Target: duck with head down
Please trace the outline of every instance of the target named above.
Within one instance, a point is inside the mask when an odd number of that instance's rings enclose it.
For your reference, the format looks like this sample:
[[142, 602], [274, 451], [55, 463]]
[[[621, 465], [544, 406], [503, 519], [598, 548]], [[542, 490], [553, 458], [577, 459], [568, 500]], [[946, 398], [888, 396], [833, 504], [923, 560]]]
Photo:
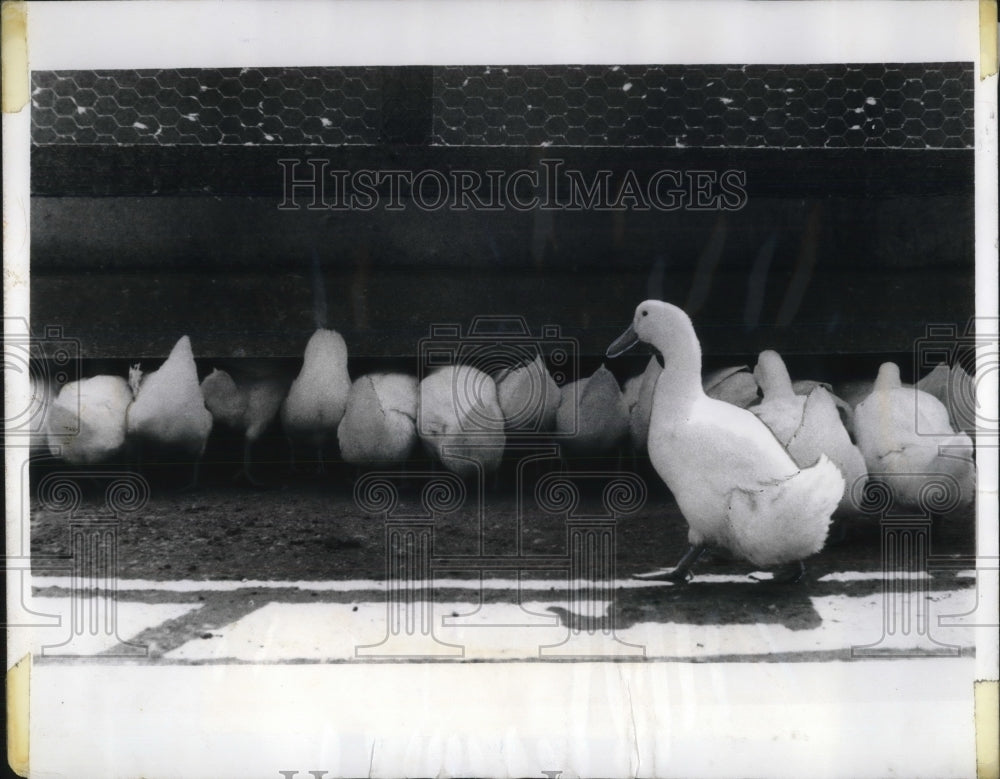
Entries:
[[810, 468], [799, 468], [764, 423], [747, 410], [706, 396], [701, 380], [701, 348], [690, 318], [679, 307], [650, 299], [637, 306], [631, 326], [606, 350], [609, 357], [617, 356], [641, 341], [650, 344], [664, 357], [664, 369], [656, 384], [648, 436], [649, 456], [654, 467], [673, 494], [689, 526], [690, 548], [675, 569], [646, 576], [683, 582], [701, 553], [711, 544], [723, 547], [760, 567], [781, 566], [774, 578], [793, 581], [801, 577], [804, 567], [801, 561], [824, 547], [832, 514], [842, 496], [844, 481], [838, 469], [824, 455]]
[[212, 426], [212, 414], [207, 408], [200, 388], [190, 338], [185, 335], [177, 341], [165, 362], [155, 371], [144, 374], [137, 364], [130, 371], [129, 384], [136, 397], [127, 410], [127, 432], [130, 439], [140, 448], [152, 449], [167, 453], [170, 460], [175, 452], [184, 457], [193, 457], [193, 477], [190, 486], [197, 486], [198, 469]]
[[767, 425], [799, 466], [810, 466], [825, 454], [838, 467], [845, 479], [845, 487], [838, 509], [840, 514], [857, 514], [860, 510], [860, 499], [867, 476], [867, 469], [863, 455], [853, 443], [843, 422], [835, 398], [824, 385], [815, 382], [806, 394], [797, 394], [784, 361], [778, 353], [772, 350], [766, 350], [760, 353], [754, 373], [764, 395], [761, 403], [749, 409]]
[[930, 489], [941, 491], [942, 499], [934, 502], [935, 513], [949, 514], [956, 510], [966, 510], [972, 505], [976, 495], [976, 471], [973, 440], [953, 426], [947, 407], [931, 394], [902, 383], [898, 365], [888, 362], [881, 365], [871, 393], [855, 409], [855, 424], [858, 444], [873, 478], [888, 486], [897, 505], [920, 508], [928, 498]]
[[280, 409], [281, 422], [294, 452], [295, 444], [307, 444], [316, 454], [316, 468], [318, 473], [324, 473], [324, 455], [327, 442], [334, 439], [346, 409], [351, 382], [348, 370], [348, 350], [343, 337], [337, 331], [319, 327], [311, 336], [306, 346], [301, 370], [291, 385]]

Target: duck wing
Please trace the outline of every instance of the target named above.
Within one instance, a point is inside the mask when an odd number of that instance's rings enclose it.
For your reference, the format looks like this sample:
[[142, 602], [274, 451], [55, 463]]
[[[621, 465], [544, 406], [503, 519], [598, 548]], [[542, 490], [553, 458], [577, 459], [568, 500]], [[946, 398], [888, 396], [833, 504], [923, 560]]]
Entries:
[[[800, 430], [802, 425], [805, 405], [805, 398], [795, 395], [791, 397], [766, 398], [759, 404], [748, 409], [766, 424], [782, 444], [788, 447], [791, 441]], [[793, 459], [802, 464], [793, 454]]]
[[703, 387], [705, 392], [709, 397], [723, 401], [742, 408], [747, 408], [755, 404], [759, 399], [759, 386], [746, 365], [737, 367], [725, 368], [708, 375], [703, 381]]
[[[650, 429], [650, 449], [654, 454], [654, 463], [673, 492], [683, 491], [688, 486], [705, 485], [722, 495], [737, 487], [754, 488], [789, 478], [798, 468], [771, 430], [752, 413], [726, 402], [704, 397], [695, 403], [688, 412], [672, 410], [678, 420], [676, 425], [664, 424], [659, 415], [660, 407], [656, 407]], [[661, 465], [670, 473], [662, 473]]]
[[758, 565], [772, 565], [801, 559], [823, 547], [832, 513], [842, 495], [844, 482], [837, 468], [824, 457], [813, 468], [800, 469], [767, 426], [753, 414], [721, 401], [704, 398], [683, 416], [675, 432], [655, 424], [651, 427], [650, 444], [655, 467], [673, 492], [690, 527], [692, 541], [714, 541]]

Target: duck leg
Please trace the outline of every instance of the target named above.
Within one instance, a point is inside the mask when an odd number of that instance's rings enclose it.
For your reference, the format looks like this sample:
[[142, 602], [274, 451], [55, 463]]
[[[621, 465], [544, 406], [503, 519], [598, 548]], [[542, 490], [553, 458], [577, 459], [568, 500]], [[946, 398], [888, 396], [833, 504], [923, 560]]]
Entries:
[[804, 576], [806, 569], [804, 564], [801, 560], [781, 566], [775, 570], [771, 582], [782, 584], [793, 584], [799, 582]]
[[190, 492], [196, 490], [198, 486], [198, 481], [201, 458], [200, 453], [193, 462], [192, 477], [190, 482], [181, 486], [179, 489], [180, 492]]
[[677, 583], [686, 583], [691, 575], [691, 569], [706, 549], [706, 545], [691, 545], [682, 557], [674, 569], [664, 569], [646, 574], [635, 574], [633, 578], [656, 581], [669, 581]]
[[247, 439], [244, 444], [242, 473], [248, 483], [252, 486], [261, 489], [268, 487], [268, 485], [258, 480], [253, 476], [251, 467], [252, 463], [251, 453], [252, 441]]

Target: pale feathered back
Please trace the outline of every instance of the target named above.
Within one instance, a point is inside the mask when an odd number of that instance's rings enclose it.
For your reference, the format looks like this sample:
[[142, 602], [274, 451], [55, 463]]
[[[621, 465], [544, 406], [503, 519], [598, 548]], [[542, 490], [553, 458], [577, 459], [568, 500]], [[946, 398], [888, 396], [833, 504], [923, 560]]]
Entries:
[[426, 450], [448, 469], [464, 478], [474, 476], [480, 466], [485, 473], [493, 472], [500, 464], [505, 446], [504, 417], [498, 401], [495, 382], [489, 375], [473, 367], [464, 365], [442, 367], [423, 379], [419, 384], [418, 434]]
[[49, 408], [47, 416], [47, 440], [50, 451], [74, 465], [96, 464], [111, 459], [123, 449], [126, 439], [126, 412], [134, 397], [124, 377], [103, 375], [65, 384]]
[[758, 385], [748, 367], [744, 365], [727, 367], [710, 372], [703, 377], [703, 388], [707, 396], [716, 399], [735, 405], [741, 408], [748, 408], [759, 400]]
[[409, 457], [417, 439], [416, 428], [418, 385], [415, 377], [397, 373], [378, 373], [362, 376], [353, 383], [348, 398], [345, 412], [337, 431], [341, 454], [345, 461], [354, 464], [386, 464], [404, 461]]
[[142, 375], [141, 382], [135, 381], [138, 391], [127, 413], [128, 434], [155, 444], [179, 448], [199, 456], [203, 452], [212, 424], [212, 415], [206, 407], [199, 384], [190, 339], [184, 335], [174, 346], [167, 359], [158, 370]]
[[611, 372], [603, 364], [590, 376], [562, 387], [561, 399], [556, 416], [556, 431], [564, 436], [559, 441], [571, 452], [594, 454], [605, 454], [613, 452], [623, 441], [629, 433], [629, 413], [619, 385]]
[[281, 407], [281, 420], [287, 435], [292, 439], [305, 441], [320, 447], [334, 433], [344, 414], [351, 385], [348, 369], [348, 356], [346, 344], [342, 336], [334, 330], [317, 329], [309, 339], [304, 354], [303, 367], [293, 382]]
[[932, 395], [942, 402], [948, 410], [952, 426], [956, 430], [972, 434], [975, 430], [977, 415], [975, 391], [975, 383], [970, 375], [958, 364], [949, 368], [946, 364], [940, 364], [916, 383], [916, 388]]
[[958, 502], [960, 506], [968, 506], [975, 497], [975, 469], [972, 440], [965, 434], [955, 431], [951, 424], [947, 408], [934, 396], [913, 387], [902, 386], [897, 365], [885, 362], [881, 367], [872, 393], [855, 408], [855, 426], [858, 444], [871, 474], [876, 475], [893, 489], [895, 500], [904, 505], [917, 506], [921, 499], [921, 490], [926, 480], [942, 474], [957, 481], [959, 491]]
[[537, 355], [531, 362], [501, 371], [495, 377], [497, 388], [498, 400], [509, 430], [526, 430], [540, 432], [552, 430], [555, 422], [555, 416], [560, 400], [559, 388], [550, 375], [541, 355]]

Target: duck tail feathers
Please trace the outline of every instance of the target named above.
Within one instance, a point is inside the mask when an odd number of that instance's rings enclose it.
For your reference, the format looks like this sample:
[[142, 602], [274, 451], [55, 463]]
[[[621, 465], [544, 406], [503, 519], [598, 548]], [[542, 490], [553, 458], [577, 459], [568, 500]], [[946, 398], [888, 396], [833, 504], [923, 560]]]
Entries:
[[824, 454], [814, 466], [802, 469], [788, 479], [758, 490], [737, 490], [733, 495], [730, 507], [731, 524], [740, 552], [756, 565], [769, 566], [800, 560], [820, 551], [825, 543], [832, 514], [837, 508], [843, 494], [844, 479], [836, 466]]

